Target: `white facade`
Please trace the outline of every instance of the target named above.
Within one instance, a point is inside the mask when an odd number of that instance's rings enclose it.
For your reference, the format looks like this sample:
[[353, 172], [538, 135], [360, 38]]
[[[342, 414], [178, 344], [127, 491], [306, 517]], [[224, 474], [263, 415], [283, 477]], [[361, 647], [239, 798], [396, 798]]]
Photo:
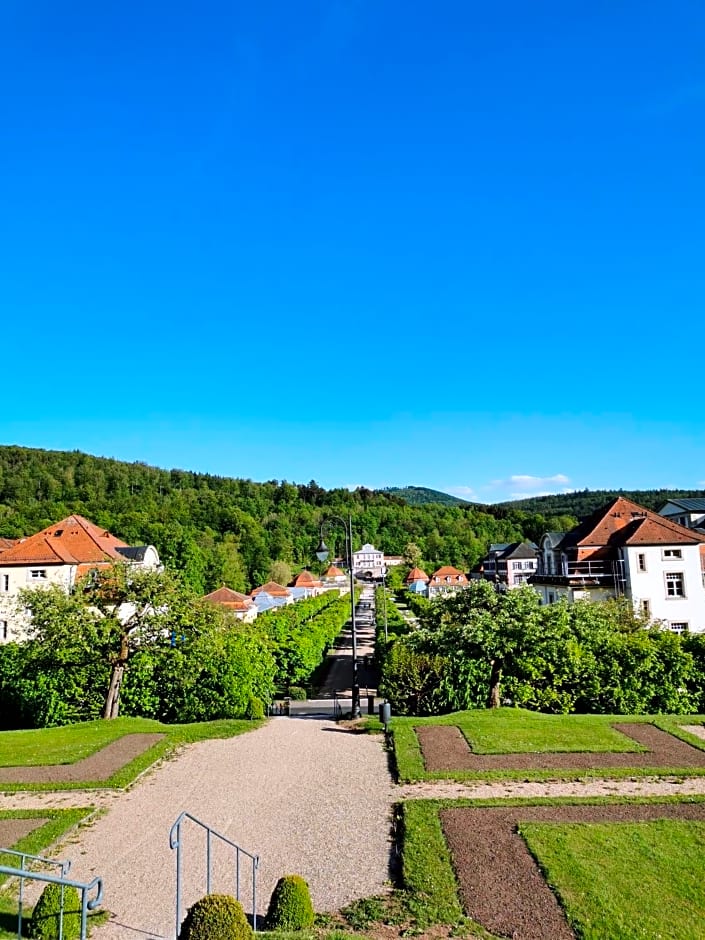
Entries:
[[363, 575], [369, 573], [376, 578], [381, 578], [385, 568], [384, 556], [383, 552], [376, 550], [373, 545], [366, 543], [359, 551], [353, 552], [353, 572], [357, 575]]
[[688, 528], [694, 528], [705, 527], [705, 500], [701, 499], [691, 499], [682, 503], [669, 501], [659, 512], [660, 515], [665, 517], [678, 524]]
[[623, 549], [626, 583], [626, 593], [634, 603], [635, 611], [663, 624], [676, 632], [705, 632], [705, 587], [699, 545], [682, 545], [674, 546], [628, 546]]

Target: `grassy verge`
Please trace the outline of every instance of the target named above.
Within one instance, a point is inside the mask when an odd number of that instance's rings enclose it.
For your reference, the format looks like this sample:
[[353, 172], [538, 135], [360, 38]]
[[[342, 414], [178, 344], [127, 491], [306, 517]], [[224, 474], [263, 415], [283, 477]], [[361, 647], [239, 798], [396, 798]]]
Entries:
[[703, 912], [705, 908], [705, 823], [660, 820], [648, 823], [592, 824], [525, 824], [520, 827], [521, 834], [562, 903], [572, 927], [581, 940], [601, 940], [606, 937], [618, 937], [622, 940], [647, 940], [658, 937], [677, 937], [681, 940], [699, 940], [703, 935]]
[[620, 768], [573, 772], [556, 770], [475, 772], [466, 770], [429, 772], [425, 770], [415, 727], [433, 725], [453, 725], [459, 727], [477, 754], [548, 753], [607, 752], [640, 753], [646, 749], [610, 727], [617, 722], [650, 722], [703, 750], [705, 742], [681, 729], [679, 724], [701, 724], [705, 719], [701, 716], [547, 715], [519, 709], [499, 709], [470, 711], [429, 718], [394, 718], [391, 723], [396, 765], [400, 781], [407, 782], [440, 779], [466, 780], [521, 779], [533, 780], [550, 779], [580, 779], [584, 777], [615, 777], [655, 775], [705, 775], [705, 769], [653, 768]]
[[255, 729], [263, 722], [235, 719], [177, 725], [165, 725], [155, 720], [136, 718], [122, 718], [108, 721], [100, 720], [56, 728], [0, 732], [0, 766], [35, 766], [39, 764], [63, 764], [72, 763], [97, 751], [112, 741], [131, 733], [163, 733], [165, 738], [121, 768], [107, 780], [57, 784], [43, 783], [0, 784], [2, 791], [104, 788], [121, 788], [126, 786], [158, 759], [167, 755], [180, 745], [213, 738], [227, 738]]
[[[0, 819], [22, 818], [23, 819], [42, 818], [48, 820], [43, 825], [33, 830], [14, 844], [3, 847], [38, 855], [52, 855], [48, 848], [69, 830], [78, 825], [94, 812], [91, 807], [66, 810], [55, 810], [51, 809], [0, 811]], [[10, 881], [0, 895], [0, 940], [17, 937], [17, 919], [18, 911], [16, 893]], [[0, 866], [17, 867], [20, 860], [13, 856], [0, 853]], [[1, 877], [0, 884], [5, 883], [8, 879]]]

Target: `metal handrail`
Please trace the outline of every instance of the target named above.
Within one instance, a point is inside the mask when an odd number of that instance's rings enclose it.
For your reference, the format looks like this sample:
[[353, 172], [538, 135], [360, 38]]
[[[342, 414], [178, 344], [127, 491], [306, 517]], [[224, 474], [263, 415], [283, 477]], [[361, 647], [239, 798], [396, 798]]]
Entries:
[[[33, 872], [24, 868], [19, 869], [0, 865], [0, 873], [12, 877], [17, 877], [22, 880], [27, 879], [52, 883], [65, 887], [73, 887], [81, 892], [81, 927], [80, 940], [86, 940], [87, 932], [87, 914], [89, 910], [93, 910], [101, 903], [103, 894], [103, 885], [102, 878], [97, 877], [88, 883], [75, 881], [62, 876], [55, 876], [45, 873]], [[60, 912], [59, 935], [60, 940], [63, 935], [63, 904]], [[87, 893], [96, 888], [96, 896], [90, 900]], [[21, 938], [21, 919], [18, 929], [18, 938]]]
[[181, 926], [182, 888], [181, 831], [181, 823], [187, 818], [206, 830], [206, 894], [211, 894], [211, 837], [214, 836], [235, 849], [235, 873], [236, 899], [240, 901], [240, 855], [244, 853], [252, 862], [252, 907], [253, 931], [257, 932], [257, 872], [260, 860], [259, 855], [255, 855], [242, 848], [234, 842], [188, 812], [184, 811], [179, 816], [171, 827], [169, 838], [170, 849], [177, 851], [176, 862], [176, 923], [175, 938], [178, 938]]
[[[62, 877], [66, 877], [71, 867], [71, 860], [60, 861], [18, 850], [6, 849], [0, 849], [0, 855], [10, 855], [20, 858], [20, 868], [25, 871], [25, 862], [29, 860], [50, 866], [58, 867]], [[20, 882], [18, 904], [18, 938], [21, 934], [23, 913], [24, 891], [24, 881], [21, 877]]]

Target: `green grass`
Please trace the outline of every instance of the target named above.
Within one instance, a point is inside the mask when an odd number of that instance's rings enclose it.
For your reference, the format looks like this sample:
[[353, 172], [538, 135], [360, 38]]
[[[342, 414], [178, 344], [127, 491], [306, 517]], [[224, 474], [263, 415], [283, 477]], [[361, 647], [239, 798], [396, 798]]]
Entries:
[[[94, 812], [92, 807], [64, 810], [55, 810], [51, 809], [0, 811], [0, 819], [26, 818], [45, 818], [47, 822], [32, 831], [12, 845], [3, 847], [38, 855], [64, 858], [63, 853], [52, 852], [48, 847], [52, 845], [69, 830], [79, 825]], [[0, 940], [8, 940], [17, 936], [16, 931], [18, 909], [16, 898], [16, 890], [0, 892]], [[9, 867], [18, 867], [20, 860], [13, 856], [0, 853], [0, 864]], [[2, 877], [0, 884], [8, 880]], [[8, 888], [13, 887], [10, 881]]]
[[556, 891], [577, 936], [583, 940], [602, 940], [606, 937], [618, 937], [622, 940], [650, 940], [661, 937], [682, 940], [702, 940], [705, 917], [705, 823], [660, 820], [646, 823], [592, 824], [524, 824], [520, 828], [530, 850], [541, 866], [549, 883]]
[[165, 725], [155, 720], [136, 718], [120, 718], [112, 720], [99, 720], [55, 728], [0, 732], [0, 766], [35, 766], [41, 764], [70, 764], [92, 754], [116, 739], [131, 733], [164, 733], [164, 739], [123, 767], [107, 780], [52, 784], [18, 784], [0, 783], [2, 791], [102, 788], [114, 788], [125, 787], [158, 759], [170, 753], [179, 745], [214, 738], [228, 738], [260, 727], [263, 722], [240, 719], [233, 719], [177, 725]]
[[[642, 752], [646, 749], [610, 727], [617, 722], [650, 722], [703, 750], [703, 741], [681, 730], [677, 725], [703, 723], [703, 716], [546, 715], [517, 708], [502, 708], [494, 710], [475, 710], [428, 718], [393, 718], [391, 724], [396, 765], [399, 779], [404, 782], [438, 779], [534, 779], [579, 778], [592, 776], [613, 777], [653, 774], [654, 768], [620, 768], [589, 771], [502, 771], [478, 772], [465, 770], [429, 772], [425, 770], [415, 727], [434, 725], [453, 725], [459, 727], [477, 754], [605, 752]], [[687, 772], [689, 776], [705, 774], [705, 769], [690, 768]], [[678, 774], [679, 768], [670, 768], [655, 771], [662, 774]]]

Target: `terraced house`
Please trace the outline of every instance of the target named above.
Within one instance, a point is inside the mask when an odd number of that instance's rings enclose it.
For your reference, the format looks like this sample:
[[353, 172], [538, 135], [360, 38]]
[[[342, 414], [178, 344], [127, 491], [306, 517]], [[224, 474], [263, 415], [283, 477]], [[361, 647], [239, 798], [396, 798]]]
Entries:
[[621, 497], [617, 497], [568, 533], [547, 533], [541, 540], [538, 571], [530, 580], [546, 604], [565, 598], [571, 603], [578, 600], [600, 600], [622, 596], [630, 599], [636, 611], [676, 632], [705, 632], [705, 534], [686, 527]]
[[93, 569], [108, 566], [116, 562], [122, 562], [141, 568], [159, 568], [160, 560], [156, 549], [150, 545], [132, 547], [80, 515], [72, 515], [31, 536], [18, 540], [0, 552], [0, 642], [22, 639], [26, 631], [26, 620], [18, 605], [18, 596], [21, 589], [58, 585], [67, 593], [71, 592], [78, 581]]

